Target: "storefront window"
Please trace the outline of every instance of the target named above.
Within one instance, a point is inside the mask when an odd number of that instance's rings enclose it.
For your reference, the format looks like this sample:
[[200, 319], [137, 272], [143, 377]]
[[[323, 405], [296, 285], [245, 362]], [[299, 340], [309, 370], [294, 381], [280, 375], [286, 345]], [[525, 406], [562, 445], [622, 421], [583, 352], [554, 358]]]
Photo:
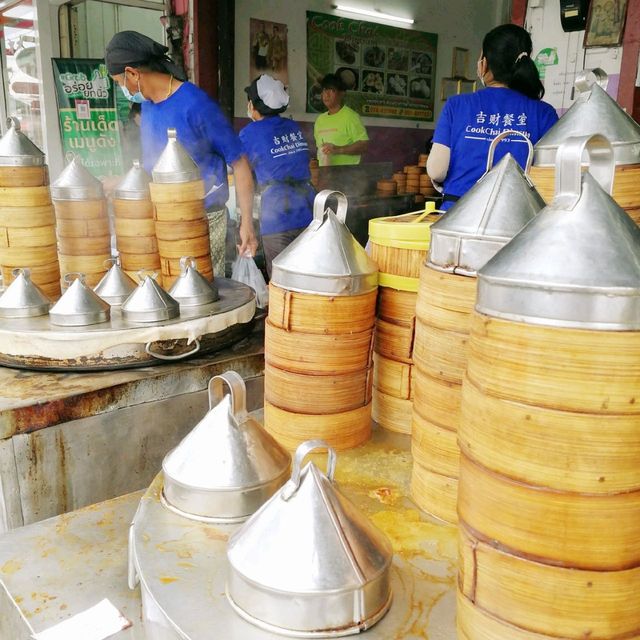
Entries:
[[0, 40], [2, 47], [1, 61], [4, 83], [4, 97], [6, 104], [6, 114], [18, 116], [23, 130], [35, 144], [42, 148], [43, 142], [41, 119], [40, 89], [41, 73], [38, 67], [36, 52], [37, 36], [34, 26], [34, 10], [31, 0], [23, 0], [0, 9]]

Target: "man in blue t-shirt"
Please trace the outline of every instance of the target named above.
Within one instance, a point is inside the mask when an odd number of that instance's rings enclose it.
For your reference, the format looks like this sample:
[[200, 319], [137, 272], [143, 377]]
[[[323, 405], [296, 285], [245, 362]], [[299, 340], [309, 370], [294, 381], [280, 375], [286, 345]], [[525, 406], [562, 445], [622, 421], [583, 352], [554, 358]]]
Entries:
[[184, 72], [167, 57], [167, 48], [144, 35], [133, 31], [124, 31], [116, 34], [106, 47], [105, 60], [109, 72], [129, 100], [142, 103], [141, 124], [141, 142], [144, 168], [150, 172], [167, 144], [167, 129], [175, 128], [179, 140], [198, 167], [205, 184], [205, 206], [210, 227], [211, 254], [215, 275], [225, 275], [224, 265], [228, 191], [227, 164], [233, 168], [238, 201], [241, 210], [240, 239], [239, 253], [249, 252], [253, 256], [257, 248], [252, 216], [253, 194], [253, 180], [250, 166], [237, 136], [219, 107], [205, 92], [186, 80]]
[[268, 275], [271, 276], [272, 260], [303, 231], [311, 221], [315, 192], [310, 183], [309, 156], [308, 145], [297, 123], [292, 120], [283, 118], [279, 115], [287, 109], [289, 97], [282, 83], [268, 75], [262, 75], [245, 88], [248, 98], [247, 113], [252, 122], [240, 131], [240, 140], [253, 168], [261, 195], [260, 206], [260, 227]]

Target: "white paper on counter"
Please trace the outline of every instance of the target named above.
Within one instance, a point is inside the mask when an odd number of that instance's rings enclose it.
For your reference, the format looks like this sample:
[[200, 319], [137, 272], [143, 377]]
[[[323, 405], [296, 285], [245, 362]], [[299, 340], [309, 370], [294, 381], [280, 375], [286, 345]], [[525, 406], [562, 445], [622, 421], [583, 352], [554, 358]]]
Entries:
[[132, 625], [108, 599], [104, 599], [94, 606], [61, 622], [46, 630], [33, 635], [34, 640], [103, 640]]

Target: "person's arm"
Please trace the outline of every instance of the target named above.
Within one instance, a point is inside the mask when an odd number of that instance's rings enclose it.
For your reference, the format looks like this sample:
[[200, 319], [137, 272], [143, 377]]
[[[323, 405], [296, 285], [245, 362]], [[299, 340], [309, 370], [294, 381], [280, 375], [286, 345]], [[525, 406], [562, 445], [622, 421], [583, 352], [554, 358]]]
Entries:
[[232, 163], [237, 201], [241, 211], [241, 219], [239, 232], [240, 236], [239, 254], [242, 255], [248, 250], [255, 257], [258, 245], [254, 230], [253, 221], [253, 206], [254, 186], [251, 168], [246, 155], [241, 155], [237, 160]]
[[433, 143], [427, 162], [427, 173], [433, 182], [442, 184], [447, 174], [450, 162], [450, 149], [448, 146], [438, 143]]
[[322, 150], [326, 155], [336, 154], [361, 155], [366, 152], [368, 145], [368, 140], [360, 140], [348, 145], [343, 145], [341, 146], [330, 143], [324, 143], [322, 146]]

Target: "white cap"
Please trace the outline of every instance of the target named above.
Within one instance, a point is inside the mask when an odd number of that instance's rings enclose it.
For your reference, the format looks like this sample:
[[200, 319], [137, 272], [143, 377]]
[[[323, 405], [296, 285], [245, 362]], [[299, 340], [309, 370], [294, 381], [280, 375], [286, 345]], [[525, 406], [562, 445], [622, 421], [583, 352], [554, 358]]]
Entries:
[[282, 82], [266, 74], [259, 77], [257, 81], [257, 88], [258, 96], [266, 106], [274, 110], [278, 110], [288, 106], [290, 98]]

